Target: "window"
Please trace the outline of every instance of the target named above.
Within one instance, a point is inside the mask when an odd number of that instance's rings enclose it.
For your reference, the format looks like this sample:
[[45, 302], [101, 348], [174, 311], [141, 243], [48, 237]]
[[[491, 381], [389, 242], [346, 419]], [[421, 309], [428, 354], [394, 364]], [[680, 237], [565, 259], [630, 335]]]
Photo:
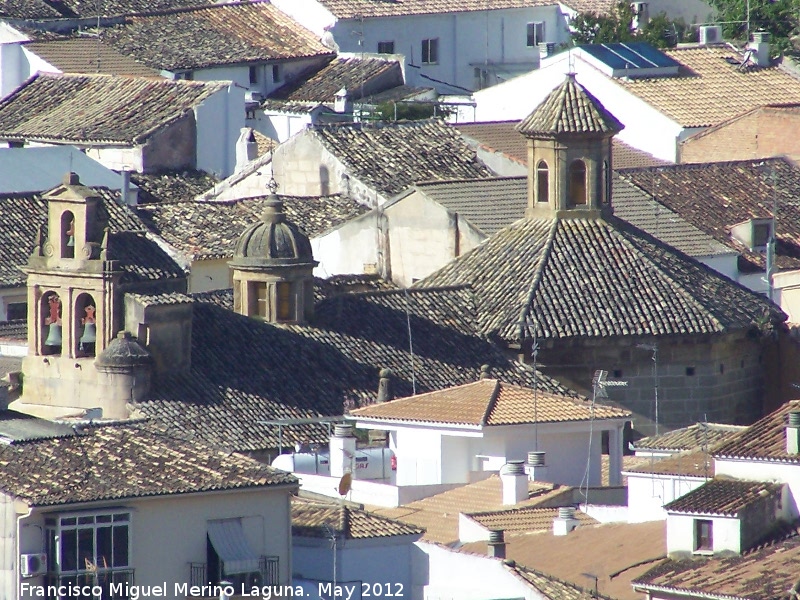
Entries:
[[259, 83], [258, 82], [258, 67], [252, 64], [249, 68], [249, 82], [251, 85]]
[[771, 228], [770, 223], [755, 223], [753, 226], [753, 247], [762, 247], [766, 246], [770, 236]]
[[394, 41], [382, 41], [377, 43], [377, 52], [380, 54], [394, 54]]
[[19, 320], [27, 318], [27, 303], [23, 302], [16, 302], [7, 304], [6, 311], [6, 320]]
[[41, 353], [46, 355], [61, 354], [62, 340], [62, 305], [60, 297], [54, 292], [48, 292], [42, 296], [40, 309], [43, 326], [42, 333], [43, 344]]
[[422, 40], [422, 55], [421, 62], [424, 64], [434, 64], [438, 63], [438, 38], [433, 39], [426, 39]]
[[537, 202], [545, 203], [549, 201], [549, 171], [547, 163], [542, 160], [537, 163]]
[[696, 519], [695, 522], [695, 551], [713, 551], [712, 522], [711, 520]]
[[541, 43], [545, 42], [544, 32], [545, 30], [545, 22], [531, 22], [527, 24], [527, 47], [537, 47]]
[[189, 81], [193, 80], [193, 72], [191, 71], [182, 71], [184, 72], [179, 72], [175, 73], [175, 79], [178, 80], [185, 80]]
[[609, 204], [611, 200], [612, 194], [612, 184], [610, 168], [609, 161], [604, 159], [603, 164], [603, 190], [602, 203]]
[[103, 600], [110, 598], [111, 584], [133, 584], [133, 570], [130, 564], [130, 513], [121, 511], [111, 511], [101, 513], [68, 515], [46, 518], [47, 585], [62, 585], [99, 586], [103, 592], [101, 596], [94, 596], [93, 600]]
[[281, 73], [280, 65], [276, 64], [272, 64], [272, 78], [273, 82], [280, 82], [282, 74]]
[[685, 370], [686, 376], [694, 376], [696, 372], [696, 371], [695, 367], [691, 366], [686, 368]]
[[586, 194], [586, 168], [585, 163], [581, 160], [574, 160], [570, 166], [569, 171], [569, 197], [571, 205], [584, 205], [587, 203]]
[[75, 254], [75, 219], [73, 213], [66, 211], [61, 216], [61, 230], [62, 234], [61, 239], [61, 258], [73, 258]]
[[293, 320], [293, 305], [291, 293], [292, 289], [291, 283], [285, 282], [277, 282], [276, 287], [277, 321], [288, 321]]
[[250, 316], [254, 316], [266, 319], [269, 314], [269, 305], [268, 286], [266, 282], [252, 282], [250, 285], [250, 304], [248, 314]]

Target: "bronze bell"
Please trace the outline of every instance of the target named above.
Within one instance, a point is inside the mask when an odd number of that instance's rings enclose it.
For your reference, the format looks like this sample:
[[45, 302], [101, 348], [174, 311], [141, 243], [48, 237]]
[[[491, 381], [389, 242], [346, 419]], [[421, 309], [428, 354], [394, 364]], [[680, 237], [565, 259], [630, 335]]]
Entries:
[[50, 323], [49, 328], [48, 335], [44, 343], [44, 344], [48, 346], [59, 347], [62, 345], [61, 326], [55, 323]]
[[89, 344], [94, 344], [96, 341], [96, 323], [85, 323], [83, 334], [79, 341], [82, 350], [84, 345]]

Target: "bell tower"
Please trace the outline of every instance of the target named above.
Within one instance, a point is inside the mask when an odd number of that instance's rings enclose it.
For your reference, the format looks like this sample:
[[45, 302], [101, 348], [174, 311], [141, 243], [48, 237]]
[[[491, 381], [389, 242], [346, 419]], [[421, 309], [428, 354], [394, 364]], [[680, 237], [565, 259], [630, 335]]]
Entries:
[[593, 96], [577, 83], [574, 74], [568, 74], [564, 82], [558, 87], [527, 117], [517, 125], [517, 130], [528, 139], [528, 203], [525, 216], [536, 218], [596, 218], [611, 211], [611, 139], [625, 127]]
[[[109, 259], [109, 235], [107, 214], [102, 199], [90, 188], [82, 186], [76, 173], [68, 173], [58, 187], [42, 195], [47, 207], [46, 236], [43, 227], [39, 232], [33, 251], [22, 270], [27, 274], [28, 326], [28, 353], [23, 362], [24, 386], [22, 402], [55, 406], [93, 407], [98, 405], [97, 373], [94, 367], [95, 357], [105, 350], [121, 326], [121, 296], [118, 286], [122, 273], [115, 261]], [[120, 410], [116, 416], [124, 416]]]
[[232, 272], [235, 312], [274, 323], [304, 323], [312, 317], [314, 303], [313, 290], [313, 269], [318, 263], [314, 261], [309, 239], [297, 226], [286, 219], [282, 203], [275, 194], [278, 185], [272, 180], [271, 192], [260, 221], [248, 227], [238, 239], [233, 258], [229, 264]]

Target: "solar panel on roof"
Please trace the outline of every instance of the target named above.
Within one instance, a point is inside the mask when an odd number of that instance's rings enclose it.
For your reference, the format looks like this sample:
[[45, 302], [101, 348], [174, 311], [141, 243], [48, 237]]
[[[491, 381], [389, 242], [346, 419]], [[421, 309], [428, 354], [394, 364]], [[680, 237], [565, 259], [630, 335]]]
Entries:
[[583, 51], [614, 71], [625, 71], [632, 72], [638, 70], [647, 70], [647, 73], [657, 74], [659, 70], [665, 69], [675, 71], [679, 67], [679, 63], [645, 41], [624, 43], [592, 44], [579, 47]]

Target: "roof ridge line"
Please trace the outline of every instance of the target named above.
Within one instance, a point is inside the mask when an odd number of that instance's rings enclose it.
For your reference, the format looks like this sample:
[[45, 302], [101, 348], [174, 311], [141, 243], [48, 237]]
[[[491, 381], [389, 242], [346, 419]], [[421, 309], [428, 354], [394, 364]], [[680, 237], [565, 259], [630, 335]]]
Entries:
[[[546, 240], [541, 258], [534, 272], [526, 301], [521, 311], [518, 326], [518, 336], [521, 341], [524, 337], [526, 317], [530, 316], [530, 308], [534, 299], [538, 286], [543, 276], [544, 270], [544, 265], [548, 262], [552, 249], [555, 236], [559, 223], [559, 219], [554, 219]], [[538, 371], [534, 370], [534, 376], [538, 376]]]
[[480, 422], [480, 426], [484, 427], [487, 425], [488, 419], [492, 411], [496, 405], [499, 395], [501, 385], [499, 379], [494, 379], [494, 388], [491, 396]]

